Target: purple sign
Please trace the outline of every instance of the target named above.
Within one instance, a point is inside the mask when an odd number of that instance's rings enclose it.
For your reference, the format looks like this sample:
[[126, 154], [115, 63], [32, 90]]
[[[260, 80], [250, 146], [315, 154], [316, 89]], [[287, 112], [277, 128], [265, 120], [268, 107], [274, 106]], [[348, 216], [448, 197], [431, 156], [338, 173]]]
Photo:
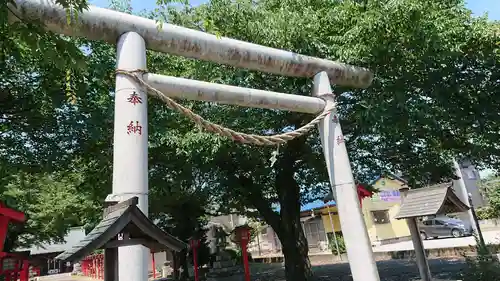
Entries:
[[386, 202], [396, 202], [400, 201], [401, 197], [400, 196], [400, 192], [397, 190], [383, 190], [371, 197], [375, 200], [378, 200]]

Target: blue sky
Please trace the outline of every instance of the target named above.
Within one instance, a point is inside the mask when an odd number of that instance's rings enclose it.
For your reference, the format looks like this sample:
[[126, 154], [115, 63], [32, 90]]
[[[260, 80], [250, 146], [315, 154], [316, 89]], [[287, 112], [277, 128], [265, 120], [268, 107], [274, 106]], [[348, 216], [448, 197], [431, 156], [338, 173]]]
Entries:
[[482, 15], [486, 13], [488, 13], [489, 18], [493, 20], [500, 20], [500, 1], [496, 0], [471, 0], [466, 2], [469, 9], [471, 9], [474, 14], [477, 15]]
[[[468, 8], [472, 10], [475, 15], [482, 15], [488, 13], [489, 18], [493, 20], [500, 20], [500, 0], [471, 0], [467, 2]], [[149, 10], [153, 10], [156, 6], [156, 0], [131, 0], [132, 6], [135, 11], [139, 11], [144, 9]], [[109, 6], [109, 0], [89, 0], [90, 4], [105, 8]], [[196, 5], [205, 2], [204, 0], [191, 0], [190, 3]]]

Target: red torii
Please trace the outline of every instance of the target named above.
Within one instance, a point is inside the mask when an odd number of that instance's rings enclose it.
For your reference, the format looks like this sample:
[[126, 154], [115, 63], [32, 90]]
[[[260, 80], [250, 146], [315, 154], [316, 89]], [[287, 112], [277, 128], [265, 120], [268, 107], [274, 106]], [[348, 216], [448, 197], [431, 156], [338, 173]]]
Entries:
[[[373, 196], [373, 192], [367, 190], [363, 185], [358, 183], [356, 186], [357, 188], [357, 193], [360, 204], [360, 207], [362, 207], [362, 201], [364, 198], [368, 198]], [[326, 203], [329, 201], [335, 200], [333, 197], [331, 190], [330, 192], [323, 200], [324, 203]]]
[[24, 213], [7, 207], [1, 201], [0, 204], [0, 252], [3, 252], [3, 249], [8, 229], [8, 225], [10, 221], [21, 223], [25, 222], [26, 218]]
[[[29, 263], [28, 258], [19, 253], [8, 253], [3, 251], [4, 245], [8, 230], [8, 225], [10, 221], [21, 223], [25, 222], [26, 218], [24, 213], [16, 210], [11, 209], [7, 207], [0, 201], [0, 276], [5, 276], [5, 280], [8, 281], [13, 280], [28, 281], [29, 277]], [[4, 268], [4, 260], [8, 259], [9, 257], [14, 261], [13, 268]]]
[[366, 189], [360, 184], [357, 185], [357, 190], [358, 198], [360, 203], [360, 207], [362, 207], [362, 202], [364, 198], [367, 198], [372, 197], [373, 193], [374, 192], [369, 191]]

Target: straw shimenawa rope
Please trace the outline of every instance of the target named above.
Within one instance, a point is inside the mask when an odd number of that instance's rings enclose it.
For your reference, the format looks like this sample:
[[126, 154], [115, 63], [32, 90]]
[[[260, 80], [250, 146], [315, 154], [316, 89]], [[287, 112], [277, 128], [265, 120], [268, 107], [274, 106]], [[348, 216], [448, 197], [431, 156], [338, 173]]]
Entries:
[[317, 116], [309, 123], [293, 131], [274, 135], [264, 136], [239, 132], [233, 130], [211, 122], [203, 118], [189, 109], [181, 105], [163, 93], [149, 85], [141, 76], [148, 71], [142, 70], [136, 70], [130, 71], [119, 69], [115, 73], [130, 77], [146, 89], [149, 94], [163, 101], [169, 108], [173, 109], [186, 116], [196, 124], [208, 131], [231, 139], [237, 142], [262, 146], [274, 146], [279, 145], [306, 134], [318, 124], [319, 124], [321, 120], [329, 115], [335, 108], [335, 104], [327, 103], [322, 113]]

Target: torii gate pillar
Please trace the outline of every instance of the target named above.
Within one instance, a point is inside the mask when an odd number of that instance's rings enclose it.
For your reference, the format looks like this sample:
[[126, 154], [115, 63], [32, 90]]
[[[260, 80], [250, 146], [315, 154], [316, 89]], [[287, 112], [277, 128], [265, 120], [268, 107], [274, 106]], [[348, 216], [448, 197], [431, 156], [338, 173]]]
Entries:
[[[113, 184], [112, 193], [105, 201], [121, 202], [137, 195], [139, 201], [138, 208], [148, 217], [148, 133], [147, 110], [147, 96], [138, 84], [131, 78], [121, 75], [116, 76], [114, 127], [113, 163]], [[119, 247], [118, 251], [119, 261], [118, 270], [119, 280], [148, 281], [149, 250], [141, 245]], [[120, 36], [117, 45], [117, 69], [132, 70], [145, 70], [147, 66], [146, 61], [146, 45], [144, 39], [138, 34], [134, 32], [128, 32]]]
[[[344, 138], [337, 115], [336, 110], [320, 122], [319, 127], [321, 141], [323, 148], [333, 195], [337, 205], [341, 227], [344, 234], [345, 244], [353, 280], [358, 281], [380, 281], [377, 268], [360, 205], [357, 186], [354, 180], [346, 147]], [[333, 103], [334, 99], [329, 79], [327, 73], [323, 71], [315, 75], [314, 80], [313, 96], [323, 97], [327, 103]]]

